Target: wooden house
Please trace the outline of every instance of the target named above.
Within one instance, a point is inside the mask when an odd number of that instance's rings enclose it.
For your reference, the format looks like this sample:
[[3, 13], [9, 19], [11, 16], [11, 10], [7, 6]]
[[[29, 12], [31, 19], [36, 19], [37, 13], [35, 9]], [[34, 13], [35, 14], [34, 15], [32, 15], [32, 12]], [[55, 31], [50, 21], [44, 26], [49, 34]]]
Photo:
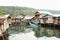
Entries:
[[45, 24], [44, 25], [46, 24], [48, 26], [53, 27], [51, 26], [58, 28], [60, 28], [59, 25], [60, 27], [60, 14], [54, 14], [50, 12], [44, 11], [40, 11], [40, 15], [41, 13], [40, 18], [41, 24]]
[[9, 27], [9, 25], [8, 21], [9, 15], [0, 15], [0, 36], [2, 36], [2, 33], [5, 33]]
[[54, 14], [52, 15], [53, 17], [54, 22], [55, 20], [55, 24], [60, 24], [60, 14]]
[[53, 18], [52, 13], [51, 13], [47, 11], [39, 11], [41, 15], [40, 14], [40, 19], [41, 23], [53, 23], [53, 19], [51, 18]]

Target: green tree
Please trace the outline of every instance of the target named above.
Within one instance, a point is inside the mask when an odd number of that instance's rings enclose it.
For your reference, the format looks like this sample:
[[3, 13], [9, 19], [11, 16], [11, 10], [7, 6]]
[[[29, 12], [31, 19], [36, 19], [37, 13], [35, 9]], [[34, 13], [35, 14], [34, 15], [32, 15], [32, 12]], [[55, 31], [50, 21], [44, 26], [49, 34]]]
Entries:
[[0, 15], [5, 14], [7, 13], [5, 12], [0, 12]]

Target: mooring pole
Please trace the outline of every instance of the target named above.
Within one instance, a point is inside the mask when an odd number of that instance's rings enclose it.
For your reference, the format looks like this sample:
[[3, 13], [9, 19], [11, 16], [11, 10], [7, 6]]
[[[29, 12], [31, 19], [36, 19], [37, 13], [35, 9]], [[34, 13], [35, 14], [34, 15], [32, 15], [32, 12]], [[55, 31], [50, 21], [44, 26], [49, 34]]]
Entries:
[[[1, 25], [0, 24], [0, 29], [2, 37], [3, 40], [4, 40], [4, 35], [2, 31]], [[3, 27], [3, 29], [4, 29], [4, 28]]]
[[54, 30], [54, 35], [55, 33], [55, 26], [56, 18], [54, 16], [53, 20]]

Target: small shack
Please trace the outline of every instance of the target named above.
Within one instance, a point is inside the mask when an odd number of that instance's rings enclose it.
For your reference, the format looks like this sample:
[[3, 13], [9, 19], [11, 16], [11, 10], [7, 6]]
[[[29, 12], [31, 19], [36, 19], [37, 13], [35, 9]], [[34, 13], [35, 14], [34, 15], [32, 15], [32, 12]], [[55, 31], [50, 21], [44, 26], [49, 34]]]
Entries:
[[60, 24], [60, 14], [53, 14], [52, 17], [53, 15], [53, 19], [54, 19], [56, 24]]
[[51, 13], [47, 11], [39, 11], [41, 15], [40, 14], [40, 19], [41, 23], [53, 23], [52, 17], [53, 19], [52, 13]]
[[[6, 39], [7, 37], [8, 40], [7, 35], [8, 34], [7, 31], [9, 27], [8, 19], [10, 15], [0, 15], [0, 39], [2, 36], [2, 39]], [[5, 37], [6, 35], [6, 38]]]

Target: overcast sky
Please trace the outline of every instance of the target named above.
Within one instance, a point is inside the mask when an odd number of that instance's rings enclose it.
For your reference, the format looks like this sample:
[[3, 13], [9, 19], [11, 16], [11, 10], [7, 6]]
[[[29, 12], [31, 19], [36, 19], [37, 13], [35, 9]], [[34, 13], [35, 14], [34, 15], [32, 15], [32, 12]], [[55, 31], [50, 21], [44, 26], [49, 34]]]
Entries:
[[16, 6], [29, 7], [39, 9], [43, 9], [56, 10], [60, 10], [60, 0], [0, 0], [0, 6]]

